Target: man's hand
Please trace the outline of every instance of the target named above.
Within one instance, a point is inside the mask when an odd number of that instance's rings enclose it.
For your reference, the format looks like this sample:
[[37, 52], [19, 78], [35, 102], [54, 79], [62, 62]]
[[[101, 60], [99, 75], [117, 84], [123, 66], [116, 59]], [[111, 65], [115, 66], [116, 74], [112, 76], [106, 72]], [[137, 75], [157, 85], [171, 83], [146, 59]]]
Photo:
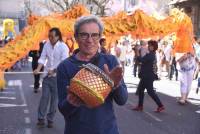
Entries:
[[121, 79], [122, 81], [123, 76], [123, 72], [122, 67], [118, 66], [117, 66], [110, 71], [109, 70], [108, 66], [106, 65], [108, 64], [104, 64], [104, 70], [107, 75], [113, 80], [114, 84], [114, 86], [115, 88], [119, 86]]
[[34, 70], [33, 73], [35, 75], [39, 74], [41, 69], [43, 66], [42, 64], [38, 64], [37, 69]]
[[73, 93], [69, 91], [67, 95], [67, 99], [69, 103], [77, 107], [78, 107], [84, 104], [84, 103], [78, 96]]
[[33, 71], [34, 76], [35, 75], [39, 74], [40, 70], [36, 69]]
[[54, 70], [48, 70], [48, 76], [53, 76], [54, 72], [55, 74]]

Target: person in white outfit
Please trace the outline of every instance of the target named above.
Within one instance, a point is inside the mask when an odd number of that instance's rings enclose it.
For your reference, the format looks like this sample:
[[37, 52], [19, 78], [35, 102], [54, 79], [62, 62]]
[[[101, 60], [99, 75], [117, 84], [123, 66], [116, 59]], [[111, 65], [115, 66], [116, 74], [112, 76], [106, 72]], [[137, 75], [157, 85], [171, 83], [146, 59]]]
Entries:
[[189, 52], [187, 53], [186, 53], [181, 56], [180, 55], [178, 56], [177, 54], [177, 57], [181, 57], [179, 58], [177, 58], [178, 67], [177, 68], [179, 72], [180, 89], [181, 93], [181, 97], [179, 101], [177, 102], [180, 104], [185, 104], [187, 103], [187, 99], [191, 88], [193, 78], [195, 67], [196, 66], [195, 63], [195, 59], [193, 54]]
[[125, 69], [126, 56], [127, 52], [127, 43], [129, 42], [125, 41], [124, 41], [120, 47], [119, 45], [120, 50], [120, 54], [119, 58], [121, 65], [123, 69], [123, 73]]

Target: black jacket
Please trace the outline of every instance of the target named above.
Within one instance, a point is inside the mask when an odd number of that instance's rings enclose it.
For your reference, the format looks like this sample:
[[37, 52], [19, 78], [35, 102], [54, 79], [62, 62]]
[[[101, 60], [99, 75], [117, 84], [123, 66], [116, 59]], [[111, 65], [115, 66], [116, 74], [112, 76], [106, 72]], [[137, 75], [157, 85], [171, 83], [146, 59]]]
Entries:
[[157, 64], [156, 56], [155, 52], [151, 52], [147, 54], [143, 57], [138, 57], [138, 61], [142, 62], [141, 63], [141, 69], [139, 73], [139, 77], [142, 79], [146, 79], [155, 80], [157, 79], [157, 67], [156, 62]]
[[33, 58], [33, 62], [38, 63], [38, 59], [39, 59], [43, 49], [45, 43], [41, 42], [40, 42], [39, 46], [39, 50], [33, 50], [29, 52], [29, 56]]

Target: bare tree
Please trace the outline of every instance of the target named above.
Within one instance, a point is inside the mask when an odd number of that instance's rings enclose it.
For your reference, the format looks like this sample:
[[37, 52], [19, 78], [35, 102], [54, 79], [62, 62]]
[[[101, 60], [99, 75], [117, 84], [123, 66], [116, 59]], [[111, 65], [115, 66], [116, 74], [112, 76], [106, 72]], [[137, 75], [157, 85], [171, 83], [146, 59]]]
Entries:
[[[50, 12], [63, 12], [70, 9], [72, 7], [77, 4], [81, 4], [87, 6], [85, 7], [89, 7], [90, 13], [94, 13], [94, 14], [102, 16], [106, 15], [106, 11], [109, 10], [110, 10], [106, 5], [108, 4], [110, 0], [50, 0], [43, 2], [36, 2], [36, 0], [34, 4], [34, 2], [30, 2], [30, 0], [24, 0], [24, 2], [26, 9], [29, 15], [30, 13], [40, 11], [39, 8], [42, 8]], [[35, 6], [35, 10], [33, 9]]]
[[49, 1], [45, 2], [47, 3], [40, 3], [48, 9], [48, 10], [53, 11], [58, 11], [62, 12], [67, 10], [71, 8], [69, 7], [71, 7], [81, 2], [79, 1], [81, 0], [51, 0]]
[[105, 6], [108, 4], [109, 0], [91, 0], [91, 2], [95, 4], [97, 7], [96, 14], [101, 15], [99, 16], [104, 16], [106, 12], [105, 11], [110, 9]]
[[[80, 4], [84, 4], [82, 5], [89, 6], [90, 4], [90, 12], [94, 11], [96, 15], [104, 16], [106, 12], [105, 11], [110, 9], [105, 6], [108, 4], [109, 0], [52, 0], [50, 1], [48, 2], [50, 3], [46, 3], [46, 7], [52, 11], [60, 11], [62, 12], [67, 10], [71, 7], [79, 3]], [[94, 5], [95, 7], [96, 5], [96, 9], [94, 9]], [[93, 6], [91, 6], [92, 4]]]
[[32, 12], [31, 5], [29, 0], [24, 0], [25, 13], [27, 16], [31, 14]]

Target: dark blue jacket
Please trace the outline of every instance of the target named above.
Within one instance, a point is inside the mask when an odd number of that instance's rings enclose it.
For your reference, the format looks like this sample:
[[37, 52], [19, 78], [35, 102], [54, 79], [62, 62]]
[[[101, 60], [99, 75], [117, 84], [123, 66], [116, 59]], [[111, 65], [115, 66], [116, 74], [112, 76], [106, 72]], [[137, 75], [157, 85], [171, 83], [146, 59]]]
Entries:
[[[119, 105], [123, 105], [126, 103], [128, 96], [127, 88], [123, 81], [122, 81], [120, 86], [116, 89], [111, 92], [107, 98], [104, 104], [92, 109], [88, 108], [85, 106], [76, 107], [72, 105], [66, 100], [67, 92], [68, 89], [65, 87], [69, 86], [70, 82], [70, 81], [74, 76], [80, 69], [79, 65], [88, 63], [90, 62], [87, 62], [79, 61], [74, 54], [72, 57], [65, 60], [58, 66], [57, 71], [57, 78], [58, 92], [59, 102], [58, 106], [60, 111], [63, 115], [65, 119], [65, 134], [119, 134], [117, 125], [115, 115], [114, 115], [113, 100]], [[103, 64], [107, 64], [110, 70], [114, 68], [118, 64], [117, 60], [114, 56], [102, 54], [100, 54], [102, 53], [98, 54], [98, 67], [102, 69], [103, 71]]]

